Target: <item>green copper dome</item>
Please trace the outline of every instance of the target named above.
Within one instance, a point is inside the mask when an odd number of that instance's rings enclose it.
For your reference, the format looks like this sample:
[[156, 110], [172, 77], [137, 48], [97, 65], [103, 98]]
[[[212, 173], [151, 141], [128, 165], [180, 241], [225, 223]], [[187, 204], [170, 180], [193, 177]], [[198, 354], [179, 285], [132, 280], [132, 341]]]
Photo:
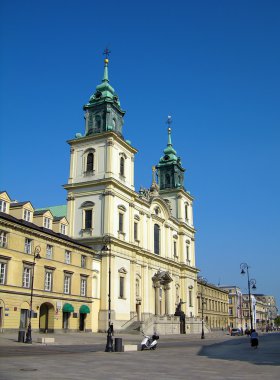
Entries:
[[173, 147], [172, 145], [171, 138], [171, 129], [169, 126], [168, 131], [168, 141], [167, 146], [164, 150], [164, 156], [162, 156], [160, 160], [159, 165], [164, 164], [166, 164], [166, 162], [177, 162], [178, 160], [177, 153]]
[[180, 157], [178, 157], [176, 152], [172, 145], [171, 136], [171, 129], [169, 126], [168, 131], [168, 141], [167, 146], [164, 150], [164, 154], [161, 158], [157, 166], [156, 166], [158, 177], [159, 186], [160, 190], [166, 189], [183, 188], [184, 186], [184, 173], [185, 169], [182, 166]]
[[90, 97], [89, 102], [89, 103], [84, 106], [84, 108], [88, 108], [92, 106], [93, 104], [103, 102], [104, 100], [114, 102], [120, 107], [120, 102], [118, 97], [113, 87], [109, 84], [108, 71], [108, 66], [109, 60], [106, 58], [104, 61], [104, 73], [103, 77], [102, 82], [101, 84], [97, 85], [95, 93]]
[[120, 102], [118, 97], [113, 87], [109, 84], [108, 71], [108, 65], [109, 61], [107, 57], [104, 61], [104, 73], [102, 81], [99, 85], [97, 85], [95, 93], [90, 98], [88, 103], [82, 108], [86, 111], [84, 116], [85, 120], [85, 135], [88, 136], [109, 131], [113, 131], [122, 137], [123, 116], [125, 115], [125, 111], [121, 109]]

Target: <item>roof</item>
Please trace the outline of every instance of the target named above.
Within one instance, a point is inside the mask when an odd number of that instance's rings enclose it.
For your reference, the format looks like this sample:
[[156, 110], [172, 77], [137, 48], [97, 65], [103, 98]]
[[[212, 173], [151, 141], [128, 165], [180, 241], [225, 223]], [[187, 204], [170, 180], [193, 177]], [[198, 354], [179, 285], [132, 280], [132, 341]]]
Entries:
[[53, 220], [54, 222], [62, 220], [62, 219], [66, 217], [62, 216], [60, 217], [54, 217]]
[[43, 211], [50, 210], [53, 216], [56, 217], [66, 217], [67, 219], [67, 205], [59, 205], [57, 206], [52, 206], [41, 208], [36, 208], [35, 212], [39, 211]]
[[0, 213], [0, 218], [7, 220], [12, 222], [32, 229], [38, 231], [43, 232], [48, 235], [59, 238], [67, 242], [72, 243], [73, 243], [87, 249], [93, 250], [92, 248], [73, 239], [63, 234], [57, 233], [49, 229], [42, 227], [40, 227], [30, 222], [24, 221], [26, 220], [18, 219], [16, 218], [11, 215], [1, 212]]
[[10, 204], [10, 207], [20, 207], [28, 203], [32, 203], [29, 201], [25, 201], [21, 202], [14, 202]]
[[35, 217], [37, 215], [42, 215], [46, 213], [46, 212], [50, 210], [48, 209], [43, 209], [39, 210], [35, 210], [34, 213]]

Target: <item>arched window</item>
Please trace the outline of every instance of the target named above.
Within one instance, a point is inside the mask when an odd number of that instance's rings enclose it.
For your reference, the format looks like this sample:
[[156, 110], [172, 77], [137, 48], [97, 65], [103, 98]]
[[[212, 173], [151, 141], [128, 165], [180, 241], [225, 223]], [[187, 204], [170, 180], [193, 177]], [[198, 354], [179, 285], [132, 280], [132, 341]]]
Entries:
[[89, 153], [87, 156], [86, 167], [86, 171], [88, 172], [93, 171], [94, 165], [94, 155], [93, 153]]
[[160, 252], [160, 228], [158, 224], [155, 224], [154, 227], [154, 253], [159, 254]]
[[167, 173], [165, 177], [166, 181], [166, 187], [170, 187], [170, 175], [168, 174]]
[[95, 118], [95, 122], [96, 130], [99, 131], [101, 130], [101, 118], [98, 114]]
[[123, 176], [124, 176], [124, 164], [125, 160], [124, 162], [124, 157], [120, 157], [120, 175]]
[[136, 297], [139, 297], [140, 295], [140, 282], [138, 278], [136, 280]]

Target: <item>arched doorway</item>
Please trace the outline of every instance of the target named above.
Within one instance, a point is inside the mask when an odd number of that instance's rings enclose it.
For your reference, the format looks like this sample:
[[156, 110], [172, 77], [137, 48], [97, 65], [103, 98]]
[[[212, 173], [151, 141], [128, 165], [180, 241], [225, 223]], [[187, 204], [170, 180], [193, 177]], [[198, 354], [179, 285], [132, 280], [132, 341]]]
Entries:
[[22, 303], [20, 309], [20, 315], [19, 328], [22, 329], [26, 329], [28, 324], [28, 318], [30, 307], [30, 306], [26, 301]]
[[54, 306], [50, 303], [46, 303], [48, 302], [44, 303], [40, 306], [39, 328], [39, 330], [42, 332], [48, 333], [46, 332], [54, 332]]
[[88, 313], [89, 315], [90, 311], [90, 310], [88, 306], [87, 305], [83, 305], [80, 307], [79, 314], [80, 312], [79, 325], [79, 330], [82, 331], [86, 331], [86, 318]]

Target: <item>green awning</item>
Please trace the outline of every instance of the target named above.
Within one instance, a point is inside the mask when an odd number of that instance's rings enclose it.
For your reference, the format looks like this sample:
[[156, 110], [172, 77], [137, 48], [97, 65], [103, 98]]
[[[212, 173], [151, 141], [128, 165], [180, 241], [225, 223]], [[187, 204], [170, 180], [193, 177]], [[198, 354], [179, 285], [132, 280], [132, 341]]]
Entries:
[[80, 308], [80, 314], [86, 314], [90, 313], [90, 310], [88, 306], [86, 305], [82, 305]]
[[74, 309], [72, 305], [68, 303], [67, 303], [63, 305], [63, 312], [74, 312]]

